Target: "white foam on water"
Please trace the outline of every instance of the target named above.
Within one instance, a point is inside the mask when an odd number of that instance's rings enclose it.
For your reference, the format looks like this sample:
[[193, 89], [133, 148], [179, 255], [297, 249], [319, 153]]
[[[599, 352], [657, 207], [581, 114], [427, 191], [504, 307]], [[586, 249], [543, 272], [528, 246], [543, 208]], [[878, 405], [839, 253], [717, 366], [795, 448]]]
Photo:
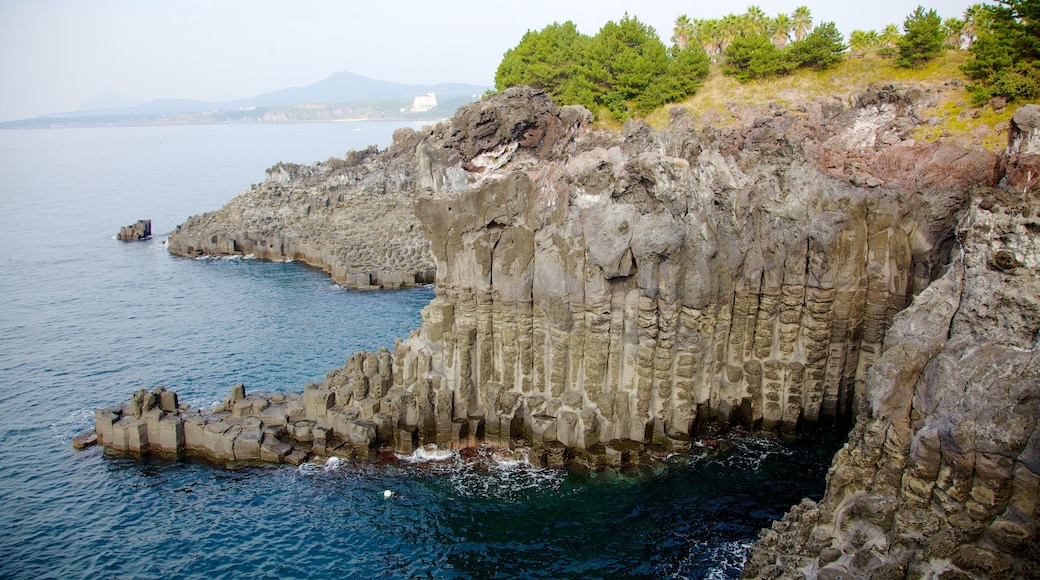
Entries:
[[[670, 578], [677, 580], [696, 579], [715, 580], [724, 580], [739, 575], [746, 561], [753, 542], [749, 541], [732, 541], [715, 544], [705, 541], [696, 541], [689, 548], [689, 555], [680, 565]], [[706, 570], [686, 570], [698, 561], [704, 564], [704, 559], [712, 566]]]
[[529, 448], [519, 448], [515, 449], [497, 449], [493, 451], [490, 456], [490, 460], [498, 467], [504, 469], [513, 469], [523, 467], [533, 467], [529, 460]]
[[94, 409], [90, 408], [85, 408], [72, 411], [60, 419], [49, 425], [49, 429], [53, 437], [58, 440], [63, 442], [70, 441], [76, 435], [94, 427]]
[[345, 462], [345, 461], [338, 457], [334, 456], [328, 458], [323, 468], [325, 472], [331, 471], [335, 471], [339, 469]]
[[408, 455], [395, 454], [400, 460], [409, 463], [418, 463], [441, 462], [460, 458], [458, 451], [449, 449], [445, 450], [439, 449], [436, 444], [430, 443], [420, 447]]
[[298, 466], [296, 472], [301, 475], [306, 476], [311, 476], [319, 474], [324, 471], [324, 466], [314, 463], [305, 462]]
[[473, 460], [462, 463], [448, 474], [448, 480], [455, 492], [464, 497], [474, 497], [489, 498], [510, 502], [521, 501], [530, 494], [535, 493], [554, 492], [559, 489], [564, 480], [565, 473], [560, 469], [535, 467], [529, 461], [526, 449], [505, 450], [487, 446], [481, 446]]
[[763, 462], [775, 456], [788, 457], [793, 455], [794, 451], [788, 447], [780, 440], [762, 437], [744, 437], [721, 440], [722, 452], [716, 456], [710, 454], [706, 456], [707, 461], [743, 470], [755, 472], [759, 470]]

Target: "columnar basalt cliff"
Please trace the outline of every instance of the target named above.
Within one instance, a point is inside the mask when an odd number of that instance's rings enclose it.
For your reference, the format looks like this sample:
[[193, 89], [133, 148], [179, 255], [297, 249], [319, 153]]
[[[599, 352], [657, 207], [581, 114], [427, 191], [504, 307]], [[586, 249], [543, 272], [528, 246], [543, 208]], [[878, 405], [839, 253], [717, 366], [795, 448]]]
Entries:
[[835, 457], [828, 479], [825, 497], [818, 503], [806, 500], [762, 535], [745, 568], [746, 578], [1040, 578], [1040, 498], [1040, 370], [1038, 346], [1040, 335], [1040, 203], [1037, 199], [1037, 167], [1040, 162], [1040, 106], [1020, 108], [1013, 119], [1001, 190], [977, 196], [958, 226], [953, 262], [945, 275], [927, 288], [896, 320], [886, 336], [881, 355], [868, 373], [862, 410], [846, 446]]
[[516, 439], [584, 448], [614, 440], [644, 442], [680, 440], [708, 424], [740, 423], [767, 431], [793, 432], [799, 425], [848, 420], [894, 315], [946, 269], [957, 223], [969, 206], [973, 189], [997, 184], [999, 159], [990, 153], [910, 140], [917, 93], [878, 86], [847, 107], [837, 102], [807, 103], [794, 112], [771, 111], [738, 132], [694, 131], [680, 114], [665, 132], [631, 122], [621, 134], [589, 129], [589, 112], [577, 107], [557, 108], [545, 94], [521, 87], [464, 108], [451, 120], [423, 133], [401, 129], [388, 151], [359, 153], [338, 170], [325, 163], [247, 193], [218, 212], [194, 219], [171, 235], [171, 251], [198, 252], [206, 243], [189, 241], [189, 232], [241, 232], [266, 222], [265, 235], [208, 233], [225, 252], [257, 252], [331, 263], [358, 225], [334, 208], [378, 206], [381, 212], [409, 197], [436, 264], [437, 297], [423, 312], [422, 328], [398, 345], [378, 386], [372, 386], [371, 355], [361, 353], [316, 389], [329, 398], [329, 408], [357, 409], [369, 421], [379, 400], [387, 401], [393, 430], [411, 430], [419, 440], [443, 440], [457, 422], [500, 444]]
[[[709, 421], [740, 422], [769, 431], [794, 431], [799, 424], [847, 418], [894, 315], [946, 268], [956, 220], [968, 206], [972, 187], [996, 183], [996, 156], [937, 145], [902, 145], [903, 153], [874, 150], [880, 140], [899, 144], [909, 131], [907, 95], [893, 90], [875, 90], [849, 109], [818, 104], [797, 115], [764, 116], [739, 135], [684, 130], [679, 119], [672, 131], [657, 132], [631, 123], [620, 136], [581, 129], [570, 109], [555, 113], [545, 96], [515, 93], [464, 110], [444, 138], [420, 142], [417, 154], [432, 176], [416, 205], [437, 263], [437, 297], [424, 312], [422, 329], [396, 348], [394, 382], [420, 406], [415, 427], [429, 435], [454, 420], [482, 424], [486, 437], [503, 443], [516, 438], [583, 448], [621, 438], [641, 442], [690, 434]], [[501, 102], [522, 98], [544, 105], [546, 112], [514, 119]], [[859, 160], [873, 172], [865, 178], [854, 168]]]
[[[300, 396], [235, 393], [217, 409], [183, 409], [162, 392], [137, 394], [140, 402], [98, 412], [98, 438], [107, 446], [133, 451], [197, 452], [219, 459], [301, 460], [314, 454], [412, 449], [419, 444], [533, 446], [549, 465], [576, 455], [612, 465], [637, 458], [640, 450], [683, 449], [701, 430], [737, 424], [768, 432], [792, 433], [804, 426], [856, 420], [850, 443], [836, 458], [823, 502], [804, 504], [766, 534], [749, 562], [749, 576], [921, 574], [951, 569], [971, 576], [988, 563], [1009, 574], [1036, 572], [1038, 378], [1032, 356], [1040, 320], [1036, 269], [1039, 220], [1028, 194], [1036, 188], [1040, 147], [1036, 108], [1019, 111], [1007, 155], [911, 139], [925, 93], [885, 85], [846, 103], [828, 99], [766, 110], [738, 130], [699, 129], [678, 109], [664, 131], [631, 121], [620, 134], [592, 129], [587, 110], [556, 107], [544, 93], [519, 87], [461, 109], [453, 119], [423, 132], [400, 130], [388, 151], [357, 154], [341, 167], [328, 163], [269, 173], [269, 181], [216, 213], [193, 219], [170, 236], [170, 251], [242, 253], [321, 264], [339, 278], [384, 267], [373, 260], [352, 270], [358, 236], [376, 223], [355, 224], [370, 202], [378, 215], [395, 216], [408, 199], [415, 217], [397, 217], [404, 246], [432, 254], [437, 296], [422, 312], [422, 326], [390, 351], [356, 354]], [[174, 439], [163, 441], [163, 421], [170, 421]], [[188, 425], [206, 437], [187, 440]], [[420, 259], [406, 269], [419, 279]]]

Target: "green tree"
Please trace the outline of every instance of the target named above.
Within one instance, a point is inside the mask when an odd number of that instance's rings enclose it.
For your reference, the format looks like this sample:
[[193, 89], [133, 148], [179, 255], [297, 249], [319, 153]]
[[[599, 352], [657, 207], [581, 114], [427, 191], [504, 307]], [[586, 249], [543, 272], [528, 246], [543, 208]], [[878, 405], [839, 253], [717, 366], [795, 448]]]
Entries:
[[955, 49], [960, 49], [964, 43], [964, 31], [965, 25], [964, 21], [956, 18], [948, 18], [942, 21], [942, 30], [944, 38], [943, 44], [946, 48]]
[[850, 35], [849, 44], [852, 51], [858, 54], [863, 54], [872, 49], [877, 49], [880, 45], [880, 39], [878, 33], [873, 30], [868, 31], [854, 30]]
[[722, 49], [721, 30], [721, 25], [719, 20], [697, 20], [695, 26], [697, 42], [713, 62]]
[[758, 5], [750, 5], [745, 14], [741, 16], [742, 21], [741, 36], [759, 35], [769, 35], [770, 18]]
[[898, 47], [899, 41], [902, 35], [898, 26], [894, 24], [888, 24], [881, 31], [878, 39], [879, 43], [878, 54], [883, 57], [895, 57], [898, 53]]
[[647, 91], [661, 75], [666, 75], [670, 66], [666, 48], [657, 36], [653, 28], [626, 14], [619, 23], [609, 22], [590, 40], [584, 70], [586, 78], [591, 82], [597, 103], [606, 107], [616, 119], [623, 120], [631, 116], [633, 112], [646, 113], [664, 102]]
[[770, 30], [770, 38], [777, 47], [782, 49], [787, 46], [791, 39], [792, 21], [788, 15], [782, 13], [773, 18]]
[[589, 38], [579, 32], [573, 22], [568, 21], [562, 24], [554, 23], [537, 32], [529, 31], [523, 36], [519, 44], [506, 52], [496, 72], [495, 83], [498, 90], [521, 84], [526, 84], [545, 90], [558, 102], [572, 101], [580, 83], [580, 68]]
[[968, 86], [974, 104], [981, 105], [994, 96], [1002, 96], [1011, 99], [1040, 99], [1040, 0], [998, 0], [998, 5], [984, 5], [974, 16], [976, 39], [971, 46], [972, 58], [962, 66], [962, 70], [969, 78], [979, 81]]
[[667, 74], [658, 77], [648, 90], [634, 100], [637, 111], [650, 110], [668, 102], [676, 102], [696, 93], [709, 71], [710, 65], [710, 59], [704, 50], [696, 45], [689, 46], [685, 49], [679, 49], [677, 44], [670, 51], [670, 60]]
[[968, 48], [972, 46], [977, 36], [976, 29], [976, 22], [981, 16], [984, 10], [983, 4], [975, 4], [966, 9], [963, 16], [964, 28], [962, 30], [965, 42]]
[[843, 36], [833, 22], [823, 22], [818, 26], [802, 40], [792, 43], [788, 49], [787, 59], [792, 68], [797, 67], [828, 68], [844, 60], [844, 52], [848, 47], [843, 44]]
[[926, 10], [923, 6], [918, 6], [914, 12], [907, 16], [903, 26], [905, 33], [898, 41], [899, 57], [896, 62], [897, 66], [906, 67], [918, 67], [942, 53], [944, 36], [942, 30], [942, 22], [937, 12], [933, 9]]
[[746, 37], [738, 37], [728, 46], [725, 52], [726, 62], [723, 70], [725, 74], [732, 75], [742, 82], [746, 82], [757, 78], [784, 74], [790, 71], [793, 67], [783, 52], [779, 49], [764, 35], [750, 35]]
[[673, 30], [672, 41], [677, 44], [680, 50], [686, 49], [690, 42], [696, 35], [696, 28], [695, 21], [691, 21], [687, 15], [683, 14], [677, 18]]

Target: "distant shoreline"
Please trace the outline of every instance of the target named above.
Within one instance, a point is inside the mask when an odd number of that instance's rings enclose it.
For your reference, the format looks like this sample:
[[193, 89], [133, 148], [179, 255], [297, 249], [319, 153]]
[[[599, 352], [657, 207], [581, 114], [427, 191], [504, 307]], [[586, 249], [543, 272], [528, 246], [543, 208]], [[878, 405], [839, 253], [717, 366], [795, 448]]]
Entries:
[[187, 120], [167, 119], [145, 120], [106, 121], [68, 120], [63, 122], [44, 118], [4, 122], [0, 122], [0, 130], [63, 129], [128, 127], [191, 126], [216, 125], [267, 125], [313, 123], [325, 123], [329, 122], [340, 123], [377, 121], [396, 122], [408, 121], [434, 123], [444, 120], [447, 116], [439, 115], [428, 117], [338, 118], [334, 119], [240, 120]]

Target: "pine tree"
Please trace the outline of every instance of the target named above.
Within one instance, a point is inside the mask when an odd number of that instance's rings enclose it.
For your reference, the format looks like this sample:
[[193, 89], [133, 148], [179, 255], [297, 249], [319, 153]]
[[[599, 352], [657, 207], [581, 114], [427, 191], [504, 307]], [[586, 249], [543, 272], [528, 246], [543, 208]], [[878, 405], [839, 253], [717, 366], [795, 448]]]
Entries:
[[899, 57], [896, 62], [897, 66], [906, 67], [918, 67], [942, 53], [944, 36], [942, 30], [942, 22], [937, 12], [933, 9], [926, 10], [923, 6], [918, 6], [914, 12], [907, 16], [903, 26], [905, 34], [898, 39]]

